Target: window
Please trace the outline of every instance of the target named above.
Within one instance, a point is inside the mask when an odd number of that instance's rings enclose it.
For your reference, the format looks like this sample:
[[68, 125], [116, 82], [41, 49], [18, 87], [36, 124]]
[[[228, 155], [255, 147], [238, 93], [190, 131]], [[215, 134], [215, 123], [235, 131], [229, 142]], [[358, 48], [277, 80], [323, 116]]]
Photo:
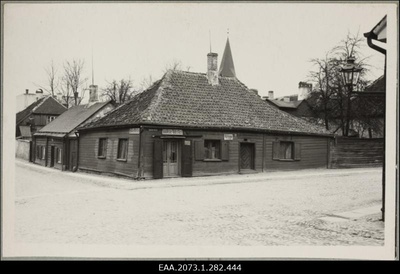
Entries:
[[41, 159], [42, 158], [41, 155], [42, 149], [41, 151], [41, 146], [36, 146], [36, 159]]
[[56, 158], [56, 163], [57, 163], [61, 164], [62, 162], [62, 149], [58, 148], [57, 147], [55, 151], [56, 155], [55, 160]]
[[56, 117], [54, 116], [47, 116], [47, 124], [53, 121]]
[[41, 146], [41, 152], [42, 150], [41, 155], [41, 159], [45, 159], [46, 151], [45, 146]]
[[284, 141], [280, 142], [280, 159], [293, 159], [294, 154], [293, 151], [293, 142], [282, 142]]
[[204, 141], [205, 155], [205, 159], [221, 159], [220, 148], [220, 140], [206, 140]]
[[273, 142], [273, 160], [290, 161], [295, 161], [300, 160], [301, 152], [301, 145], [302, 144], [291, 141], [277, 141]]
[[99, 139], [98, 152], [98, 157], [101, 158], [106, 158], [107, 148], [107, 138], [101, 138]]
[[119, 139], [118, 146], [118, 150], [117, 159], [120, 160], [125, 160], [127, 159], [128, 141], [127, 139]]

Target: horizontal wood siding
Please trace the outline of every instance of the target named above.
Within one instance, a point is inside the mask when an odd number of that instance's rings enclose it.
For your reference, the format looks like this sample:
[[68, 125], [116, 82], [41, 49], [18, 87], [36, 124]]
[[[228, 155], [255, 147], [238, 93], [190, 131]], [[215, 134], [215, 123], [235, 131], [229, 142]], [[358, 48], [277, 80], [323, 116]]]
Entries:
[[[44, 166], [46, 162], [45, 159], [40, 159], [36, 158], [37, 153], [36, 150], [37, 146], [46, 146], [46, 137], [36, 137], [34, 138], [33, 153], [33, 157], [34, 163]], [[47, 147], [46, 150], [47, 152]]]
[[[177, 139], [182, 141], [185, 140], [191, 141], [192, 147], [192, 176], [198, 176], [213, 175], [239, 173], [239, 148], [240, 142], [255, 143], [255, 170], [261, 172], [262, 170], [262, 155], [263, 136], [261, 134], [226, 132], [200, 131], [192, 130], [184, 130], [185, 139]], [[227, 141], [229, 148], [228, 160], [216, 161], [196, 160], [195, 153], [195, 141], [215, 139], [216, 140], [224, 141], [224, 134], [233, 134], [233, 140]], [[153, 155], [154, 139], [163, 136], [160, 129], [145, 129], [142, 136], [143, 147], [144, 173], [144, 178], [153, 178]]]
[[[62, 168], [64, 156], [65, 151], [64, 150], [64, 144], [63, 139], [55, 138], [49, 138], [48, 146], [46, 151], [47, 161], [47, 165], [50, 166], [51, 160], [51, 146], [61, 149], [63, 156], [62, 154], [61, 164], [57, 163], [57, 159], [55, 158], [54, 160], [54, 164], [53, 168], [59, 169], [62, 170]], [[56, 153], [54, 150], [54, 158], [55, 156], [56, 158]]]
[[[325, 137], [303, 136], [267, 135], [266, 133], [265, 138], [265, 171], [278, 170], [291, 170], [313, 168], [328, 168], [328, 143], [330, 139]], [[297, 144], [300, 144], [300, 160], [289, 161], [273, 160], [273, 142], [277, 141], [291, 141]]]
[[[107, 130], [92, 132], [81, 132], [79, 143], [79, 169], [86, 170], [108, 173], [132, 177], [136, 177], [138, 168], [139, 142], [139, 135], [135, 135], [129, 134], [128, 129], [123, 129], [119, 130]], [[117, 160], [118, 146], [118, 140], [122, 138], [128, 139], [128, 144], [127, 161], [121, 161]], [[106, 158], [102, 159], [98, 157], [98, 146], [100, 138], [107, 138], [107, 147]]]
[[338, 137], [335, 142], [331, 145], [330, 159], [332, 168], [340, 168], [363, 167], [369, 167], [382, 166], [383, 162], [383, 148], [384, 140], [383, 138], [375, 139], [364, 139], [354, 138]]

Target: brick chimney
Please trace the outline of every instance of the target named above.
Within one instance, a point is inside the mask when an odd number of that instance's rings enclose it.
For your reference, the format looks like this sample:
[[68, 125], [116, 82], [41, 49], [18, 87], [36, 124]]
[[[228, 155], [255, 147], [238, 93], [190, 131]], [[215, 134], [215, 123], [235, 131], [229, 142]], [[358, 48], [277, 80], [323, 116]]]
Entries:
[[298, 96], [298, 100], [303, 100], [307, 98], [312, 89], [312, 84], [304, 82], [299, 82], [298, 90], [299, 88]]
[[98, 94], [98, 86], [93, 84], [89, 86], [89, 95], [90, 95], [89, 99], [89, 103], [94, 103], [99, 101]]
[[273, 100], [274, 98], [274, 91], [268, 91], [268, 98], [269, 100]]
[[250, 91], [254, 93], [254, 94], [259, 96], [258, 90], [256, 89], [250, 89]]
[[219, 84], [218, 73], [218, 55], [219, 54], [210, 52], [210, 53], [207, 54], [207, 75], [208, 83], [214, 86]]

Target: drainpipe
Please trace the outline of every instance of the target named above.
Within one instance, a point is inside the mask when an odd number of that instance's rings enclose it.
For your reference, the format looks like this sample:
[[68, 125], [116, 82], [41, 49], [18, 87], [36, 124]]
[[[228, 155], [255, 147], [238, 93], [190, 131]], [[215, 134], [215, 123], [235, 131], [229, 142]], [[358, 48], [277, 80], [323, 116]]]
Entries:
[[139, 147], [138, 160], [138, 164], [137, 179], [141, 179], [142, 177], [142, 145], [142, 133], [144, 129], [141, 125], [139, 128]]
[[[386, 126], [386, 122], [384, 117], [383, 136], [384, 141], [383, 144], [383, 158], [382, 162], [383, 166], [382, 175], [382, 209], [381, 207], [382, 215], [382, 220], [384, 223], [385, 219], [385, 169], [385, 154], [386, 156], [385, 149], [386, 148], [385, 141], [386, 133], [385, 135]], [[365, 35], [363, 36], [367, 38], [367, 43], [369, 47], [385, 55], [384, 75], [385, 81], [386, 79], [386, 49], [380, 47], [372, 43], [373, 36], [375, 36], [375, 34], [371, 32], [368, 33], [363, 34]], [[386, 82], [385, 84], [385, 103], [386, 101]], [[384, 113], [386, 113], [386, 102], [384, 105]]]

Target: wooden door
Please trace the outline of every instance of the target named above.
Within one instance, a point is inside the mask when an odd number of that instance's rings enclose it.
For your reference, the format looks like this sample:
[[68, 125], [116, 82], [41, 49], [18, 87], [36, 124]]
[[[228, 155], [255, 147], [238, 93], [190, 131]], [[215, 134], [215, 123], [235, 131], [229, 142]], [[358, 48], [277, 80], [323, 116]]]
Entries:
[[178, 176], [180, 172], [179, 172], [180, 148], [180, 143], [177, 141], [165, 141], [163, 147], [163, 176], [166, 177], [171, 177]]
[[72, 171], [75, 171], [77, 168], [78, 160], [78, 156], [77, 152], [78, 148], [78, 141], [76, 140], [70, 140], [69, 143], [69, 165], [68, 169]]
[[184, 140], [182, 145], [181, 162], [182, 167], [181, 170], [181, 176], [184, 177], [191, 177], [192, 175], [192, 161], [193, 163], [192, 154], [192, 141], [190, 140]]
[[241, 143], [240, 146], [240, 169], [254, 169], [254, 144], [248, 143]]
[[153, 154], [153, 178], [155, 179], [159, 179], [163, 178], [163, 140], [157, 139], [155, 141], [154, 139]]
[[54, 167], [55, 157], [55, 147], [53, 146], [51, 146], [50, 155], [50, 167]]

